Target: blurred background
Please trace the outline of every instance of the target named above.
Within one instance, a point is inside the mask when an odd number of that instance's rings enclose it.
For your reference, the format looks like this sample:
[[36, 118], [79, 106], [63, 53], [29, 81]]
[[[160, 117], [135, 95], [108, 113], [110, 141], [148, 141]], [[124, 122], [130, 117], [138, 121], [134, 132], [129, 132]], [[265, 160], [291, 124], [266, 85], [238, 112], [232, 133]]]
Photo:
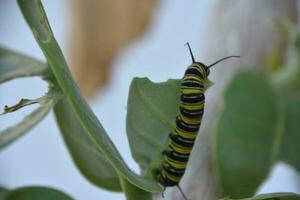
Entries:
[[[235, 6], [233, 1], [228, 1], [228, 5], [223, 5], [216, 0], [192, 0], [188, 1], [156, 0], [141, 1], [137, 0], [116, 1], [105, 1], [53, 0], [43, 2], [47, 14], [53, 31], [72, 69], [76, 79], [95, 112], [112, 139], [131, 168], [138, 172], [138, 167], [131, 157], [125, 130], [125, 122], [127, 98], [130, 83], [133, 77], [149, 77], [152, 81], [159, 82], [172, 78], [181, 78], [187, 66], [192, 62], [187, 49], [184, 45], [187, 41], [191, 44], [196, 60], [211, 63], [220, 57], [221, 52], [210, 51], [208, 47], [211, 37], [217, 37], [212, 45], [228, 50], [228, 41], [232, 41], [232, 34], [225, 32], [220, 33], [216, 27], [211, 28], [212, 19], [218, 21], [221, 16], [233, 17], [238, 9], [241, 14], [245, 13], [244, 21], [248, 13], [243, 8], [254, 9], [256, 5], [248, 6], [239, 4]], [[44, 185], [60, 189], [77, 199], [126, 199], [121, 193], [114, 193], [98, 188], [87, 181], [79, 172], [71, 159], [56, 125], [53, 113], [50, 113], [39, 125], [15, 143], [0, 152], [0, 185], [10, 188], [32, 185]], [[3, 0], [0, 3], [0, 45], [26, 54], [44, 61], [43, 55], [25, 22], [15, 1]], [[47, 89], [46, 84], [37, 78], [23, 78], [0, 85], [0, 106], [15, 104], [21, 98], [36, 98], [42, 95]], [[278, 163], [273, 169], [268, 179], [260, 188], [258, 193], [275, 192], [300, 192], [300, 177], [295, 170], [282, 163]], [[20, 120], [37, 106], [30, 106], [13, 113], [0, 117], [0, 131]], [[248, 51], [241, 49], [239, 44], [232, 44], [231, 53], [249, 54], [244, 64], [249, 65], [255, 47], [250, 45]], [[275, 6], [273, 10], [277, 13], [288, 13], [289, 17], [298, 20], [288, 8], [297, 1], [287, 1], [289, 6], [282, 8], [288, 10], [282, 11]], [[255, 23], [246, 22], [253, 37], [257, 34]], [[237, 18], [229, 22], [230, 26], [238, 26]], [[284, 41], [278, 41], [275, 45], [284, 46]], [[212, 79], [216, 82], [218, 74], [214, 74]], [[227, 6], [227, 11], [220, 9]], [[271, 15], [272, 10], [266, 14]], [[262, 52], [267, 50], [259, 48]], [[265, 34], [261, 29], [260, 33]]]

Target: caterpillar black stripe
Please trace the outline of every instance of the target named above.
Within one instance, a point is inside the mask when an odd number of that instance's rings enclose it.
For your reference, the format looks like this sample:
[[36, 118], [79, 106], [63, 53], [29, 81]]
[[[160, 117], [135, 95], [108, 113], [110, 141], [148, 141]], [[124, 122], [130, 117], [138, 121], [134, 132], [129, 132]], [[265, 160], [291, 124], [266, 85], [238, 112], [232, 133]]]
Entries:
[[205, 96], [204, 93], [204, 84], [210, 72], [210, 67], [226, 59], [233, 57], [241, 57], [239, 56], [230, 56], [223, 58], [208, 66], [199, 62], [195, 62], [189, 43], [187, 43], [193, 62], [187, 69], [181, 83], [180, 89], [181, 95], [180, 100], [179, 113], [176, 118], [176, 127], [170, 134], [168, 148], [163, 153], [163, 161], [162, 168], [158, 176], [158, 181], [164, 188], [172, 186], [177, 186], [185, 199], [187, 199], [179, 186], [179, 183], [185, 171], [190, 153], [191, 152], [198, 132], [200, 127], [204, 111]]

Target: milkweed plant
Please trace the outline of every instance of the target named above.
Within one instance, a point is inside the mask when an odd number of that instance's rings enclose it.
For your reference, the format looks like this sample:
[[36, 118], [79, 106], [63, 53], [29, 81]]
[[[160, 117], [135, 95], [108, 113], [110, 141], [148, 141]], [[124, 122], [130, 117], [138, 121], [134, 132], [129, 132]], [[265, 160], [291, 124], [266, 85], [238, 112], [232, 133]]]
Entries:
[[[0, 146], [2, 150], [26, 133], [37, 124], [53, 109], [57, 123], [74, 162], [85, 178], [98, 187], [114, 192], [123, 192], [127, 199], [134, 200], [151, 200], [154, 194], [160, 194], [164, 191], [157, 179], [158, 172], [162, 169], [163, 157], [162, 153], [168, 146], [170, 132], [174, 129], [180, 101], [180, 79], [171, 79], [161, 83], [154, 83], [147, 78], [134, 78], [131, 84], [128, 99], [126, 125], [126, 130], [131, 152], [134, 159], [140, 167], [141, 173], [136, 173], [130, 169], [109, 137], [107, 133], [83, 97], [71, 74], [65, 59], [52, 31], [40, 0], [18, 0], [19, 7], [36, 40], [46, 59], [46, 63], [0, 46], [0, 84], [14, 79], [24, 77], [38, 76], [48, 83], [48, 92], [43, 96], [36, 99], [22, 99], [16, 104], [12, 106], [5, 106], [2, 116], [32, 104], [39, 104], [38, 108], [32, 112], [20, 122], [0, 132]], [[294, 52], [288, 55], [282, 67], [273, 72], [258, 73], [252, 70], [237, 72], [227, 86], [224, 92], [221, 108], [216, 119], [216, 124], [212, 132], [213, 168], [218, 175], [219, 199], [251, 199], [255, 200], [278, 199], [290, 200], [295, 199], [300, 199], [300, 195], [293, 193], [274, 193], [255, 196], [255, 193], [260, 185], [267, 177], [271, 169], [278, 160], [289, 164], [299, 172], [300, 168], [300, 161], [298, 153], [300, 149], [300, 84], [300, 34], [293, 25], [286, 23], [286, 28], [289, 34], [291, 50]], [[0, 200], [40, 199], [52, 200], [59, 199], [70, 200], [72, 196], [56, 189], [40, 186], [10, 189], [4, 187], [0, 187]], [[208, 79], [204, 84], [207, 90], [211, 85]], [[188, 199], [190, 194], [186, 193]]]

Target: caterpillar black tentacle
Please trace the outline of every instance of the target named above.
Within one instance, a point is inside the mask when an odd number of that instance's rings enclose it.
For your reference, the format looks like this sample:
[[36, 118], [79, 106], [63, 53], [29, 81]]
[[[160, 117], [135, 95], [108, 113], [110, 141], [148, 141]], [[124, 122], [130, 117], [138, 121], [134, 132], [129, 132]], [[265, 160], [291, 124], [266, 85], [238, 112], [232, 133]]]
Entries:
[[206, 65], [195, 61], [193, 54], [190, 47], [189, 43], [186, 43], [188, 47], [192, 60], [192, 64], [187, 69], [182, 79], [180, 89], [181, 95], [180, 100], [179, 113], [176, 118], [176, 127], [169, 135], [168, 149], [163, 151], [163, 161], [162, 168], [158, 176], [158, 181], [164, 188], [176, 185], [182, 194], [184, 199], [187, 200], [187, 199], [180, 187], [179, 183], [185, 171], [187, 163], [200, 127], [204, 111], [205, 96], [204, 93], [204, 83], [210, 72], [209, 68], [218, 63], [226, 59], [234, 57], [241, 57], [239, 56], [228, 56], [217, 61], [210, 65]]

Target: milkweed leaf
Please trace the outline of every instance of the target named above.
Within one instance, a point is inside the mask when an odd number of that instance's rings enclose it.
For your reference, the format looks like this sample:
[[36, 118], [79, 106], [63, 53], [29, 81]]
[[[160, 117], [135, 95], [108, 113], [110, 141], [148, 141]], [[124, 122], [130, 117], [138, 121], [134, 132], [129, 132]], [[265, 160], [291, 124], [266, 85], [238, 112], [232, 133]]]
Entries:
[[88, 135], [85, 130], [81, 126], [69, 104], [67, 100], [63, 100], [58, 102], [54, 109], [57, 121], [58, 124], [65, 142], [69, 150], [74, 161], [82, 174], [90, 181], [94, 184], [100, 187], [108, 190], [117, 191], [121, 191], [121, 188], [118, 175], [114, 169], [94, 142]]
[[299, 173], [300, 171], [300, 161], [299, 156], [300, 148], [299, 143], [300, 145], [300, 133], [299, 135], [300, 125], [299, 123], [300, 119], [300, 98], [298, 97], [294, 98], [286, 99], [285, 104], [285, 126], [283, 138], [280, 150], [280, 160], [285, 162], [289, 164], [295, 168]]
[[224, 105], [216, 128], [214, 142], [214, 148], [216, 159], [217, 169], [219, 173], [220, 186], [223, 191], [223, 196], [227, 196], [235, 198], [241, 198], [253, 195], [258, 187], [268, 175], [271, 168], [278, 155], [283, 129], [283, 116], [272, 89], [268, 82], [264, 76], [248, 72], [243, 72], [236, 75], [229, 85], [225, 93]]
[[[126, 120], [126, 130], [132, 154], [134, 159], [140, 166], [143, 171], [143, 174], [155, 175], [155, 172], [161, 168], [162, 157], [162, 153], [167, 147], [168, 136], [175, 127], [175, 120], [179, 111], [180, 95], [180, 89], [181, 79], [171, 79], [165, 82], [155, 83], [146, 78], [134, 78], [131, 84], [129, 94], [127, 107], [128, 109]], [[211, 81], [207, 80], [205, 85], [207, 90], [212, 85]]]
[[[23, 99], [17, 104], [13, 106], [5, 106], [3, 115], [4, 114], [15, 111], [25, 106], [35, 103], [40, 103], [40, 107], [38, 108], [28, 115], [20, 122], [0, 132], [0, 150], [13, 142], [25, 134], [43, 119], [54, 105], [57, 99], [56, 94], [60, 93], [52, 90], [44, 96], [38, 99], [33, 100]], [[0, 47], [0, 84], [16, 78], [31, 76], [40, 76], [44, 77], [50, 74], [46, 64], [30, 57], [13, 51], [3, 47]]]
[[14, 189], [15, 190], [6, 191], [4, 196], [3, 200], [41, 200], [39, 199], [48, 200], [72, 200], [72, 198], [66, 194], [59, 190], [46, 187], [36, 186], [32, 186], [34, 187], [25, 187]]
[[[29, 114], [20, 122], [0, 132], [0, 149], [4, 148], [5, 147], [15, 141], [26, 133], [41, 121], [48, 113], [51, 109], [55, 105], [59, 98], [58, 92], [54, 91], [55, 90], [50, 90], [42, 99], [41, 101], [37, 101], [40, 105], [38, 108]], [[22, 107], [21, 102], [18, 105]], [[27, 103], [26, 101], [25, 104]]]
[[[254, 197], [248, 198], [238, 199], [241, 200], [298, 200], [300, 199], [300, 195], [295, 193], [291, 193], [284, 192], [280, 193], [275, 193], [261, 194]], [[239, 200], [237, 199], [232, 199], [228, 197], [223, 199], [224, 200]]]
[[49, 73], [48, 68], [46, 64], [30, 57], [16, 52], [0, 46], [0, 83], [2, 83], [10, 80], [15, 78], [31, 76], [45, 76]]
[[179, 101], [180, 91], [179, 93], [180, 80], [168, 80], [167, 82], [157, 83], [153, 83], [147, 78], [135, 78], [131, 83], [127, 107], [128, 109], [126, 121], [126, 130], [132, 154], [134, 159], [138, 163], [145, 174], [151, 174], [151, 172], [159, 169], [162, 161], [162, 151], [166, 149], [168, 137], [171, 130], [175, 128], [175, 118], [178, 112]]

